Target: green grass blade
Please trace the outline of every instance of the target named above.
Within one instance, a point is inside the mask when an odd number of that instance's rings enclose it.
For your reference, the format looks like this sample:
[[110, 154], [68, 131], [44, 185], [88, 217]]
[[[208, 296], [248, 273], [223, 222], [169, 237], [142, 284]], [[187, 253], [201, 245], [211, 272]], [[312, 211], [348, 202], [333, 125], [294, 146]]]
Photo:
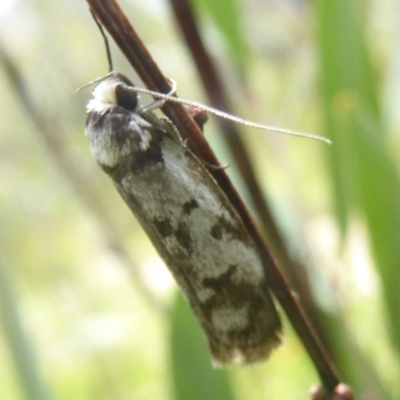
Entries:
[[175, 400], [197, 400], [214, 399], [235, 400], [228, 378], [228, 373], [226, 370], [213, 368], [211, 364], [210, 354], [207, 347], [205, 338], [198, 324], [183, 297], [177, 294], [171, 319], [172, 323], [171, 345], [173, 377], [175, 396]]
[[239, 5], [237, 0], [191, 0], [194, 5], [198, 4], [204, 7], [220, 31], [229, 47], [229, 50], [237, 66], [243, 70], [245, 68], [248, 57], [248, 51], [246, 43], [243, 38], [242, 31]]
[[377, 272], [380, 276], [383, 288], [383, 294], [393, 341], [400, 356], [400, 316], [398, 312], [400, 279], [400, 180], [392, 159], [389, 154], [387, 139], [381, 120], [376, 75], [373, 70], [359, 16], [363, 14], [355, 7], [361, 3], [344, 0], [331, 1], [326, 0], [318, 2], [317, 13], [319, 20], [319, 42], [321, 57], [321, 79], [326, 128], [333, 141], [330, 151], [330, 166], [334, 187], [337, 215], [344, 232], [348, 224], [348, 216], [356, 210], [364, 216], [369, 233], [372, 252], [375, 258]]
[[[40, 373], [34, 356], [34, 352], [22, 326], [20, 315], [18, 309], [17, 299], [13, 290], [8, 274], [6, 273], [4, 265], [0, 265], [0, 315], [5, 335], [9, 343], [9, 347], [14, 359], [17, 372], [22, 390], [24, 394], [24, 398], [28, 400], [48, 400], [50, 397], [40, 377]], [[1, 258], [1, 262], [5, 261]]]

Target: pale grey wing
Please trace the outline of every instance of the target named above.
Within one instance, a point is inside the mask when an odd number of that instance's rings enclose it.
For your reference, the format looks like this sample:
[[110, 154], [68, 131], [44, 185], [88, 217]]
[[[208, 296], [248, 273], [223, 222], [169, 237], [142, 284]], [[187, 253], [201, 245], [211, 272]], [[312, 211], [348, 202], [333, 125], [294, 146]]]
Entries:
[[[113, 143], [110, 150], [118, 153], [118, 162], [110, 168], [102, 166], [112, 178], [118, 190], [136, 216], [183, 291], [206, 334], [214, 361], [219, 364], [228, 364], [235, 360], [247, 363], [264, 360], [273, 348], [280, 343], [279, 335], [281, 324], [269, 292], [266, 279], [259, 255], [240, 218], [206, 168], [183, 144], [170, 123], [150, 122], [135, 114], [120, 116], [111, 114], [102, 122], [110, 136], [107, 140]], [[115, 130], [118, 125], [118, 135]]]

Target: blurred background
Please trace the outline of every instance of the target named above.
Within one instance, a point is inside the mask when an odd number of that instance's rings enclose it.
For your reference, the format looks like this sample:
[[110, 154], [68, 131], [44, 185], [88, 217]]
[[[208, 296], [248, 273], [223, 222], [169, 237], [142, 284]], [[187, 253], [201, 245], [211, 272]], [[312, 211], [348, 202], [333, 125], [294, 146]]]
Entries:
[[[0, 10], [0, 399], [196, 400], [213, 399], [307, 399], [309, 387], [319, 379], [298, 338], [280, 310], [285, 326], [284, 342], [267, 363], [248, 368], [234, 367], [228, 370], [213, 370], [204, 338], [163, 263], [110, 182], [93, 160], [84, 135], [86, 101], [90, 98], [90, 89], [75, 91], [108, 70], [103, 42], [84, 1], [2, 0]], [[318, 328], [343, 377], [356, 391], [357, 399], [400, 399], [400, 191], [399, 180], [400, 80], [399, 3], [393, 0], [318, 0], [193, 0], [191, 5], [204, 42], [222, 78], [236, 115], [260, 122], [331, 137], [332, 145], [239, 127], [258, 182], [269, 205], [290, 258], [303, 267], [296, 272], [307, 281], [307, 294], [302, 294], [317, 312]], [[121, 6], [166, 76], [176, 80], [180, 97], [208, 103], [194, 64], [167, 0], [123, 0]], [[229, 174], [257, 217], [252, 198], [211, 116], [204, 131], [222, 163], [230, 163]], [[112, 44], [114, 68], [141, 85], [117, 48]]]

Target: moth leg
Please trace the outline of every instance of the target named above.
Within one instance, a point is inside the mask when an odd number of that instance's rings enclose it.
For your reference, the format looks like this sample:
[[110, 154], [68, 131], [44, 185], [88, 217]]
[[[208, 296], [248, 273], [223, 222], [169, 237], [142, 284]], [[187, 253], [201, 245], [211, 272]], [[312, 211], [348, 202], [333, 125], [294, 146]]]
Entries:
[[217, 165], [209, 163], [204, 160], [202, 160], [202, 163], [208, 168], [206, 169], [213, 170], [226, 170], [230, 168], [230, 164], [228, 163], [221, 164]]
[[168, 133], [172, 138], [175, 142], [182, 144], [186, 147], [186, 141], [183, 140], [177, 128], [176, 127], [168, 117], [164, 116], [160, 119], [160, 120], [166, 133]]
[[189, 114], [191, 115], [195, 122], [202, 132], [204, 135], [204, 127], [206, 123], [208, 120], [208, 113], [204, 110], [198, 107], [191, 106], [188, 109]]
[[[169, 99], [159, 99], [154, 101], [148, 105], [143, 107], [138, 110], [139, 113], [153, 111], [162, 108], [164, 105], [168, 100]], [[169, 83], [170, 82], [172, 86], [171, 90], [167, 93], [167, 96], [173, 96], [176, 92], [177, 85], [175, 81], [173, 79], [169, 79]]]

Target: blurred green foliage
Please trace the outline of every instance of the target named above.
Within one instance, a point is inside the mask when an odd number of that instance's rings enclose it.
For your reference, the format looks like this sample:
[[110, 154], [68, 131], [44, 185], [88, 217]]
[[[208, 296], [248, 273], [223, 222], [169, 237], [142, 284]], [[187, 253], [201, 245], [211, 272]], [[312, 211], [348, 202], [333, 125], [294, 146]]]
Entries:
[[[90, 155], [83, 131], [88, 90], [75, 93], [75, 89], [107, 71], [104, 46], [84, 1], [9, 1], [0, 6], [0, 228], [0, 399], [162, 399], [306, 399], [309, 386], [318, 381], [314, 369], [287, 321], [283, 346], [266, 363], [254, 367], [213, 370], [201, 331], [142, 231]], [[400, 303], [400, 206], [397, 103], [398, 45], [397, 5], [389, 0], [361, 1], [212, 1], [195, 1], [205, 40], [226, 81], [239, 115], [289, 128], [330, 135], [332, 146], [246, 130], [245, 136], [261, 184], [274, 209], [277, 220], [293, 253], [309, 267], [314, 296], [322, 311], [335, 358], [345, 381], [355, 387], [358, 399], [399, 399], [400, 318], [397, 308]], [[180, 96], [201, 101], [201, 93], [193, 65], [173, 25], [166, 1], [125, 2], [121, 5], [167, 76], [177, 80]], [[215, 136], [212, 120], [205, 132], [224, 163], [230, 156]], [[115, 68], [136, 79], [121, 55], [113, 48]]]

